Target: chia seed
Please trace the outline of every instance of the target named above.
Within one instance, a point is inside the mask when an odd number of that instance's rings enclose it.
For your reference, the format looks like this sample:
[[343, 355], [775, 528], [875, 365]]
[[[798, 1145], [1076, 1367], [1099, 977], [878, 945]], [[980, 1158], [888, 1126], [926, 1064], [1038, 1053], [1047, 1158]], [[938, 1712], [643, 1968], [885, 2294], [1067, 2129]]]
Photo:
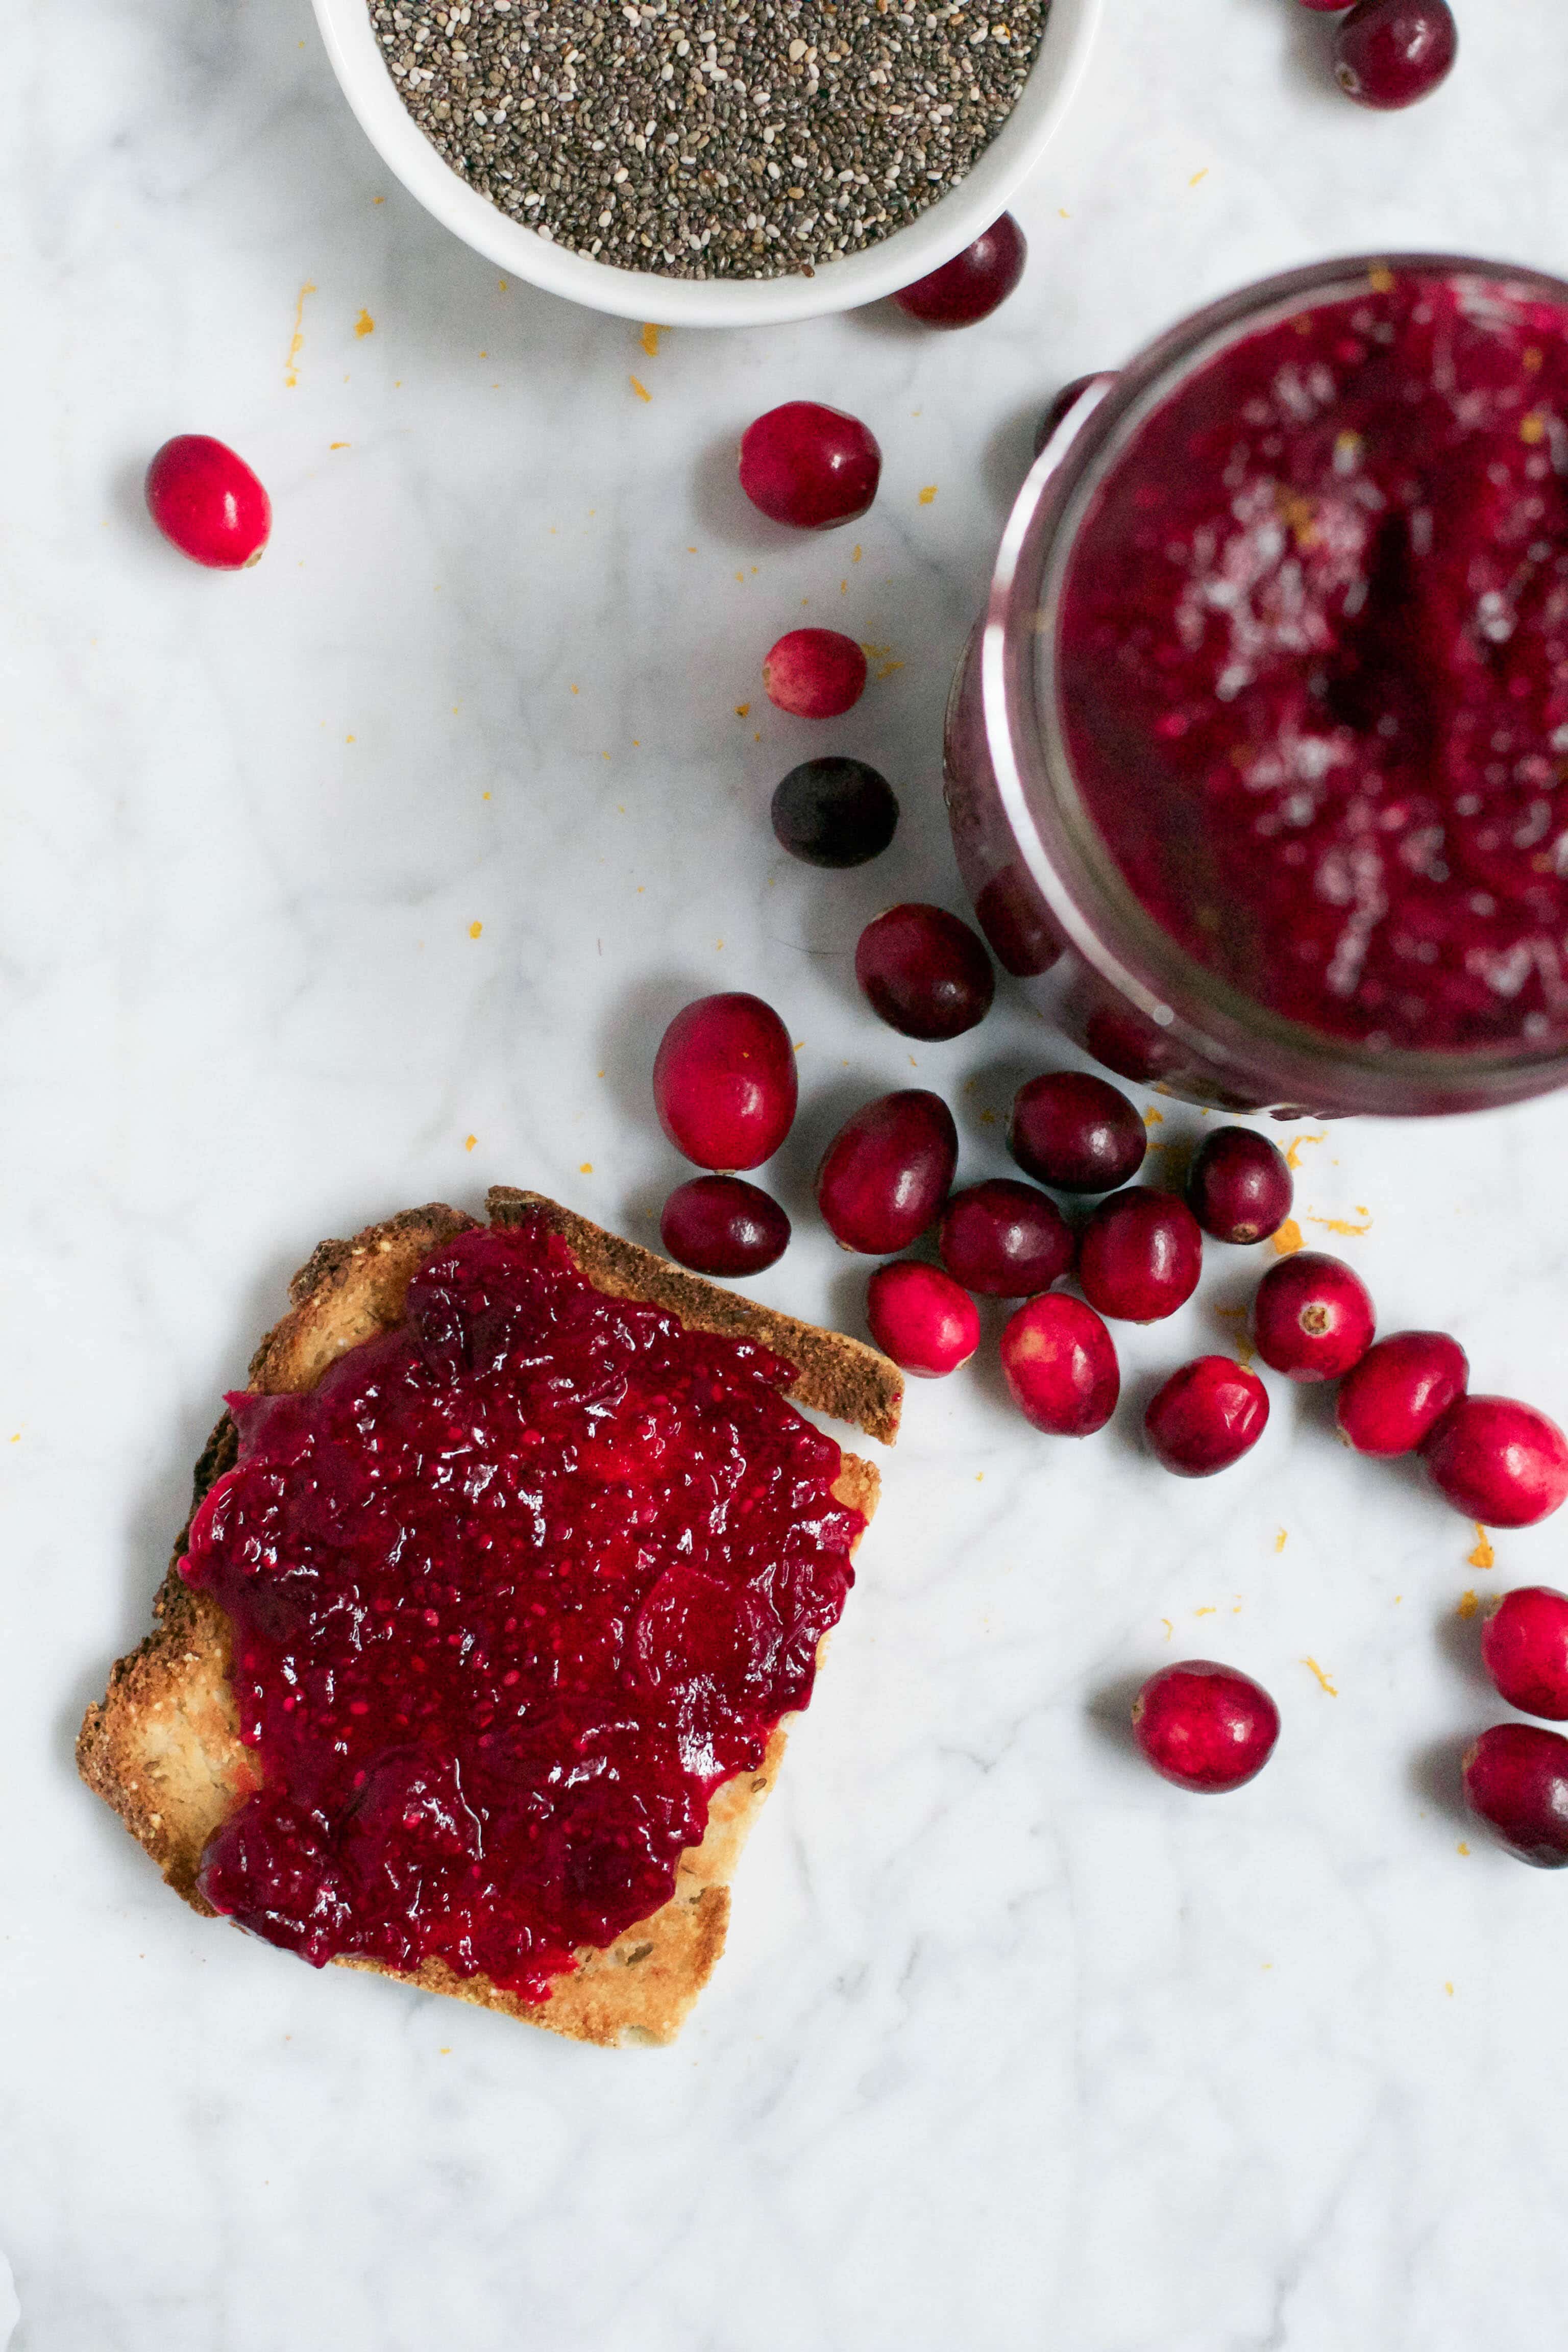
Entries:
[[889, 0], [732, 0], [706, 6], [668, 0], [368, 0], [373, 24], [406, 110], [449, 165], [503, 212], [552, 241], [614, 266], [689, 278], [767, 278], [805, 273], [877, 243], [908, 224], [964, 176], [1009, 117], [1038, 51], [1050, 0], [944, 0], [927, 7]]

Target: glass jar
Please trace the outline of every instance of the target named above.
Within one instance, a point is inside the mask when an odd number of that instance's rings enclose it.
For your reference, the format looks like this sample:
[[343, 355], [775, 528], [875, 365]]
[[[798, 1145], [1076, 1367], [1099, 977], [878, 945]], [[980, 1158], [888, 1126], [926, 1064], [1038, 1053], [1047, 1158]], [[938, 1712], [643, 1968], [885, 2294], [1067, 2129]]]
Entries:
[[1068, 746], [1060, 691], [1063, 583], [1096, 494], [1143, 425], [1209, 362], [1259, 331], [1414, 278], [1437, 280], [1462, 295], [1548, 305], [1568, 323], [1568, 286], [1535, 272], [1440, 255], [1331, 262], [1279, 276], [1211, 306], [1162, 336], [1117, 374], [1094, 378], [1051, 434], [1023, 488], [1004, 533], [986, 611], [964, 652], [949, 702], [945, 752], [946, 793], [958, 864], [994, 953], [1066, 1033], [1110, 1070], [1202, 1104], [1280, 1115], [1433, 1114], [1484, 1108], [1542, 1094], [1568, 1081], [1568, 1032], [1444, 1051], [1332, 1034], [1268, 1008], [1198, 959], [1153, 918], [1131, 889], [1089, 813]]

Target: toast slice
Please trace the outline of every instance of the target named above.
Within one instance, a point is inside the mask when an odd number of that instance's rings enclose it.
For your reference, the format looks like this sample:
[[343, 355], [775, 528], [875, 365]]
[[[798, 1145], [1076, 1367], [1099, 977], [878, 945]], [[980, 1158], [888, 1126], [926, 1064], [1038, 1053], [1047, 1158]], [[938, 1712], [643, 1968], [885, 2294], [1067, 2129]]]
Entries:
[[[179, 1571], [191, 1524], [188, 1517], [154, 1607], [156, 1630], [112, 1669], [105, 1700], [88, 1708], [76, 1749], [80, 1775], [121, 1816], [178, 1895], [204, 1916], [216, 1916], [196, 1885], [204, 1850], [219, 1824], [259, 1784], [256, 1753], [241, 1743], [228, 1676], [229, 1622], [215, 1599], [187, 1585]], [[602, 2044], [670, 2042], [723, 1949], [731, 1876], [743, 1840], [779, 1768], [786, 1729], [779, 1725], [760, 1769], [727, 1780], [712, 1793], [705, 1837], [679, 1858], [674, 1895], [605, 1948], [584, 1948], [575, 1970], [554, 1978], [549, 2000], [534, 2004], [479, 1976], [464, 1978], [434, 1958], [408, 1976], [371, 1959], [345, 1956], [335, 1964], [369, 1969], [523, 2019], [572, 2038]], [[563, 1237], [584, 1276], [601, 1291], [658, 1305], [691, 1328], [759, 1342], [796, 1368], [788, 1396], [893, 1442], [901, 1403], [902, 1376], [864, 1343], [805, 1324], [722, 1289], [532, 1193], [498, 1187], [488, 1195], [491, 1224], [513, 1224], [536, 1211]], [[254, 1394], [309, 1391], [341, 1354], [401, 1322], [408, 1283], [427, 1256], [479, 1221], [438, 1202], [402, 1213], [346, 1241], [324, 1241], [290, 1283], [291, 1308], [255, 1351], [247, 1383]], [[191, 1515], [237, 1457], [237, 1433], [226, 1412], [215, 1428], [196, 1465]], [[846, 1453], [834, 1496], [869, 1518], [877, 1502], [879, 1476], [873, 1465]]]

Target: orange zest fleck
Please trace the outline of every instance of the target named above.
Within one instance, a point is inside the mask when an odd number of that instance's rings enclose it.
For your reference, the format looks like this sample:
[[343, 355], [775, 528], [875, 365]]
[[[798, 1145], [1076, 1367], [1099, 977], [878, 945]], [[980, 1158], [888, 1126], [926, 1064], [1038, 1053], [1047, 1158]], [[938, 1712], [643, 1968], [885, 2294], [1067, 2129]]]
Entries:
[[735, 715], [743, 718], [750, 714], [751, 707], [750, 702], [735, 706]]
[[1143, 1112], [1143, 1121], [1146, 1126], [1152, 1128], [1156, 1125], [1164, 1123], [1164, 1114], [1152, 1106]]
[[1320, 1216], [1308, 1213], [1308, 1221], [1339, 1235], [1353, 1237], [1363, 1235], [1371, 1230], [1371, 1220], [1360, 1224], [1339, 1219]]
[[329, 445], [330, 450], [335, 451], [351, 447], [352, 444], [346, 441], [334, 441]]
[[922, 488], [919, 493], [919, 503], [923, 507], [933, 503], [938, 494], [938, 486], [933, 484]]
[[636, 395], [645, 403], [650, 402], [652, 396], [644, 384], [634, 375], [629, 375], [628, 381]]
[[639, 338], [640, 345], [646, 355], [651, 358], [658, 356], [661, 329], [655, 323], [649, 322], [643, 325]]
[[1478, 1613], [1479, 1607], [1479, 1598], [1474, 1589], [1466, 1591], [1461, 1596], [1457, 1605], [1457, 1613], [1461, 1619], [1468, 1620], [1474, 1617]]
[[593, 1164], [589, 1162], [584, 1162], [580, 1164], [579, 1173], [588, 1174], [593, 1172]]
[[470, 1133], [467, 1138], [465, 1143], [465, 1150], [470, 1152], [477, 1147], [477, 1136]]
[[1208, 174], [1209, 167], [1203, 167], [1189, 177], [1188, 187], [1196, 187]]
[[286, 363], [285, 388], [296, 388], [299, 379], [298, 363], [303, 342], [302, 322], [304, 304], [307, 297], [317, 290], [313, 282], [308, 281], [301, 285], [298, 296], [293, 327]]
[[1386, 293], [1393, 290], [1395, 281], [1394, 272], [1384, 265], [1374, 265], [1368, 271], [1368, 282], [1372, 290], [1378, 293]]
[[1547, 430], [1545, 421], [1538, 412], [1530, 412], [1520, 421], [1520, 438], [1528, 445], [1534, 446], [1543, 440]]
[[1462, 1840], [1458, 1842], [1456, 1850], [1458, 1853], [1463, 1856], [1468, 1856], [1470, 1852], [1468, 1843]]
[[477, 940], [481, 935], [483, 926], [481, 921], [476, 919], [469, 924], [468, 934], [470, 940]]
[[374, 331], [374, 320], [366, 309], [362, 307], [354, 326], [355, 338], [362, 339], [367, 337]]
[[1167, 1617], [1163, 1617], [1161, 1621], [1166, 1630], [1166, 1639], [1170, 1642], [1173, 1637], [1173, 1622]]
[[1299, 1154], [1303, 1147], [1310, 1144], [1318, 1144], [1329, 1139], [1326, 1131], [1317, 1135], [1300, 1134], [1292, 1139], [1285, 1154], [1287, 1164], [1293, 1171], [1299, 1171], [1300, 1165]]
[[1283, 1552], [1288, 1541], [1289, 1530], [1282, 1526], [1278, 1532], [1275, 1542], [1274, 1549], [1277, 1555]]
[[1338, 1696], [1337, 1686], [1319, 1663], [1309, 1654], [1301, 1661], [1310, 1671], [1326, 1695]]
[[1481, 1522], [1474, 1522], [1477, 1539], [1476, 1546], [1467, 1557], [1467, 1563], [1480, 1571], [1491, 1570], [1496, 1565], [1495, 1550]]
[[1281, 1255], [1291, 1254], [1304, 1248], [1304, 1241], [1299, 1223], [1293, 1219], [1287, 1219], [1272, 1237], [1272, 1245], [1276, 1253]]

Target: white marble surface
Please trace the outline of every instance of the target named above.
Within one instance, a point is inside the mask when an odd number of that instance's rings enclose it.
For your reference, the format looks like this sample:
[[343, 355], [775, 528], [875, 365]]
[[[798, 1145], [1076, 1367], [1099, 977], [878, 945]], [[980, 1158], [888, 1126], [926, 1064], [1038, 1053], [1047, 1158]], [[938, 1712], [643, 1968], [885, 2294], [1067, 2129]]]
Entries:
[[[529, 1181], [638, 1234], [676, 1171], [647, 1108], [646, 1067], [667, 1010], [704, 988], [757, 988], [802, 1036], [805, 1108], [782, 1178], [800, 1238], [763, 1290], [794, 1309], [854, 1318], [858, 1284], [803, 1211], [813, 1153], [849, 1098], [909, 1078], [906, 1047], [856, 1004], [847, 953], [863, 917], [896, 894], [957, 898], [937, 800], [939, 706], [1042, 399], [1194, 302], [1274, 265], [1402, 239], [1568, 267], [1568, 48], [1558, 0], [1469, 6], [1450, 90], [1402, 120], [1359, 115], [1308, 70], [1325, 28], [1282, 0], [1117, 0], [1079, 118], [1026, 194], [1033, 268], [1009, 310], [972, 337], [927, 337], [880, 313], [751, 339], [637, 335], [512, 287], [427, 223], [385, 178], [337, 99], [302, 0], [79, 2], [8, 26], [0, 176], [5, 294], [0, 1100], [5, 1352], [0, 1363], [0, 1675], [5, 1870], [0, 1903], [0, 2236], [16, 2272], [25, 2352], [1462, 2352], [1562, 2336], [1566, 1886], [1483, 1848], [1450, 1809], [1458, 1745], [1495, 1715], [1455, 1607], [1468, 1588], [1564, 1576], [1564, 1519], [1468, 1565], [1471, 1533], [1407, 1476], [1349, 1460], [1293, 1393], [1255, 1457], [1215, 1485], [1171, 1482], [1119, 1433], [1079, 1448], [1033, 1437], [983, 1374], [915, 1392], [851, 1611], [741, 1876], [731, 1951], [673, 2053], [602, 2054], [286, 1957], [185, 1913], [70, 1768], [79, 1710], [143, 1623], [201, 1437], [309, 1245], [408, 1202]], [[1301, 1152], [1303, 1209], [1369, 1229], [1342, 1242], [1394, 1322], [1446, 1323], [1465, 1338], [1479, 1381], [1566, 1408], [1563, 1100], [1426, 1130], [1347, 1127]], [[906, 803], [895, 852], [859, 876], [815, 877], [773, 853], [766, 795], [813, 735], [762, 703], [756, 662], [777, 630], [805, 616], [846, 623], [900, 659], [835, 738], [890, 769]], [[1130, 1759], [1116, 1724], [1130, 1680], [1182, 1652], [1230, 1656], [1275, 1688], [1286, 1737], [1258, 1784], [1213, 1804], [1167, 1791]], [[862, 547], [765, 529], [729, 487], [730, 450], [752, 413], [796, 394], [841, 401], [874, 422], [889, 464]], [[215, 579], [167, 552], [138, 508], [146, 455], [180, 428], [231, 438], [272, 487], [278, 530], [258, 572]], [[915, 1057], [963, 1109], [966, 1171], [1001, 1169], [996, 1109], [1052, 1042], [1013, 1000], [974, 1038]], [[1235, 1258], [1179, 1324], [1130, 1338], [1131, 1384], [1212, 1339], [1251, 1270]]]

